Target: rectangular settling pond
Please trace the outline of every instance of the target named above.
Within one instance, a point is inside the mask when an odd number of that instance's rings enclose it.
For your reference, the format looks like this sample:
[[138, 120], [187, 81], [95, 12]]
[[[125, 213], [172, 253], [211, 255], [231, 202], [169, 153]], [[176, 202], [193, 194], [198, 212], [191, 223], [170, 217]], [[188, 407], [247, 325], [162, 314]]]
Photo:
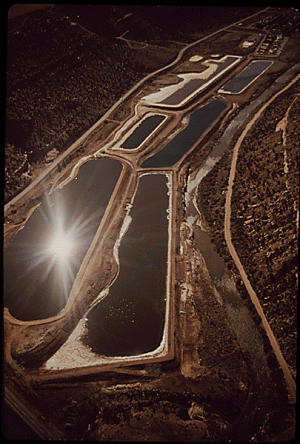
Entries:
[[150, 115], [140, 123], [123, 143], [122, 142], [121, 148], [128, 149], [135, 149], [139, 147], [144, 141], [162, 122], [166, 117], [162, 115]]
[[[77, 177], [61, 189], [55, 191], [44, 199], [25, 225], [17, 234], [4, 252], [4, 306], [8, 308], [11, 314], [18, 319], [25, 321], [47, 318], [58, 314], [64, 307], [67, 301], [81, 263], [91, 243], [103, 216], [122, 169], [122, 163], [110, 158], [103, 158], [87, 162], [80, 167]], [[69, 245], [65, 241], [68, 236], [72, 241], [72, 252], [68, 251]], [[57, 243], [53, 249], [53, 240], [59, 235]]]
[[131, 356], [153, 351], [160, 345], [164, 331], [166, 303], [166, 290], [168, 243], [168, 225], [167, 210], [169, 206], [169, 200], [166, 174], [158, 174], [154, 175], [144, 175], [140, 179], [133, 206], [130, 215], [132, 219], [130, 226], [121, 243], [119, 250], [119, 258], [120, 268], [118, 277], [109, 290], [108, 296], [92, 309], [87, 316], [87, 335], [84, 340], [94, 353], [107, 356]]
[[238, 94], [245, 90], [250, 84], [256, 80], [256, 78], [260, 76], [273, 62], [269, 61], [252, 61], [248, 66], [235, 77], [231, 80], [223, 87], [218, 91], [225, 93]]
[[205, 63], [209, 66], [213, 66], [217, 67], [205, 78], [201, 78], [201, 72], [200, 74], [200, 78], [196, 78], [191, 80], [182, 87], [178, 86], [178, 89], [159, 104], [177, 106], [181, 105], [192, 95], [214, 79], [218, 78], [222, 73], [239, 60], [239, 57], [235, 56], [231, 56], [227, 55], [220, 60], [210, 60]]
[[141, 168], [159, 168], [170, 167], [176, 164], [195, 144], [205, 132], [215, 121], [227, 107], [227, 104], [217, 99], [213, 99], [213, 100], [197, 109], [190, 115], [189, 124], [159, 151], [141, 163]]

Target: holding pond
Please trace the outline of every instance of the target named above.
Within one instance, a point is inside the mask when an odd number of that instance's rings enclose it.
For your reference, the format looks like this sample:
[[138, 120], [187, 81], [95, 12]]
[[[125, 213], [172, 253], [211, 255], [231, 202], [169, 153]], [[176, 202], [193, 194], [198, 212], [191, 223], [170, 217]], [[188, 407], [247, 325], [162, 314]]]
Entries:
[[46, 197], [34, 212], [24, 227], [20, 230], [4, 252], [4, 304], [13, 316], [24, 321], [43, 319], [56, 315], [64, 308], [82, 261], [90, 245], [104, 214], [106, 208], [122, 169], [122, 164], [114, 159], [106, 158], [86, 162], [80, 169], [77, 177], [60, 190], [58, 189]]
[[164, 115], [160, 115], [156, 114], [158, 115], [153, 115], [149, 116], [140, 123], [122, 144], [120, 148], [129, 149], [133, 149], [138, 148], [153, 131], [164, 121], [166, 117]]
[[166, 286], [167, 278], [168, 244], [168, 224], [167, 211], [169, 207], [168, 180], [165, 174], [143, 175], [140, 180], [130, 215], [132, 219], [130, 226], [120, 246], [119, 253], [120, 270], [117, 278], [109, 290], [109, 294], [87, 314], [87, 344], [95, 354], [108, 356], [130, 356], [150, 352], [156, 349], [162, 341], [165, 322], [165, 317], [167, 290]]
[[213, 100], [193, 112], [190, 116], [189, 124], [158, 152], [144, 161], [141, 165], [142, 168], [159, 168], [170, 167], [176, 164], [195, 144], [205, 132], [215, 121], [227, 107], [227, 104], [217, 99], [213, 99]]
[[142, 98], [141, 102], [151, 106], [151, 105], [170, 108], [179, 108], [186, 104], [199, 93], [208, 87], [213, 82], [222, 76], [226, 72], [238, 63], [239, 63], [241, 58], [238, 56], [226, 55], [219, 59], [213, 59], [207, 60], [202, 63], [206, 68], [204, 71], [200, 72], [186, 73], [178, 74], [178, 78], [183, 79], [181, 82], [162, 88], [157, 92], [153, 93]]
[[248, 66], [235, 77], [231, 80], [223, 87], [218, 91], [223, 93], [238, 94], [242, 92], [264, 72], [268, 69], [267, 68], [274, 62], [268, 61], [252, 61]]

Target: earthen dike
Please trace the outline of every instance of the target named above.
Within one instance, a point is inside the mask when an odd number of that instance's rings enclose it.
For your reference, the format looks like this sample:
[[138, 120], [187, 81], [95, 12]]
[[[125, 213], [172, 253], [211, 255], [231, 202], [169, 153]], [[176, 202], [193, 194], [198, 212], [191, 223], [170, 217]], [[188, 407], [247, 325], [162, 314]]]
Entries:
[[[111, 122], [121, 122], [109, 133], [104, 124], [93, 130], [81, 143], [85, 156], [84, 161], [103, 156], [108, 156], [118, 159], [124, 166], [103, 218], [92, 243], [82, 263], [64, 310], [56, 316], [48, 319], [26, 322], [14, 319], [6, 309], [4, 314], [5, 328], [5, 358], [12, 367], [20, 370], [20, 365], [29, 369], [31, 377], [50, 379], [77, 374], [95, 373], [137, 363], [173, 360], [180, 360], [181, 352], [179, 311], [180, 301], [175, 290], [177, 277], [177, 264], [181, 261], [176, 248], [180, 242], [180, 230], [183, 214], [183, 196], [187, 175], [198, 167], [209, 153], [212, 141], [217, 141], [227, 124], [234, 118], [236, 110], [234, 98], [218, 94], [219, 89], [246, 66], [255, 57], [249, 52], [236, 64], [215, 79], [209, 80], [208, 85], [177, 108], [146, 103], [140, 99], [157, 91], [157, 83], [148, 84], [138, 91], [113, 109], [110, 119], [105, 122], [111, 129]], [[122, 226], [132, 204], [140, 176], [146, 172], [153, 174], [167, 174], [170, 180], [168, 281], [165, 327], [162, 346], [158, 352], [116, 362], [112, 359], [108, 364], [58, 371], [43, 371], [41, 367], [66, 341], [80, 320], [84, 317], [91, 306], [100, 301], [101, 296], [118, 274], [118, 265], [114, 256], [114, 248], [119, 239]], [[140, 165], [143, 160], [166, 144], [166, 139], [183, 129], [192, 111], [211, 100], [215, 96], [228, 103], [226, 109], [179, 162], [167, 169], [141, 169]], [[166, 116], [158, 131], [154, 131], [136, 150], [126, 150], [121, 147], [121, 141], [132, 132], [136, 124], [150, 114], [162, 114]], [[76, 166], [81, 160], [69, 164], [65, 170], [51, 178], [47, 177], [50, 192], [63, 183], [69, 175], [76, 176]], [[252, 96], [259, 93], [259, 86], [254, 83], [238, 102], [249, 103]], [[189, 64], [195, 71], [204, 69], [201, 63], [184, 60], [184, 70]], [[284, 65], [273, 63], [272, 73], [282, 72]], [[174, 69], [180, 70], [180, 64], [176, 63]], [[125, 120], [120, 119], [121, 114], [126, 116]], [[170, 73], [169, 69], [165, 74], [166, 79]], [[11, 232], [17, 229], [8, 226]], [[175, 340], [174, 331], [179, 331]], [[108, 135], [103, 141], [103, 133]]]

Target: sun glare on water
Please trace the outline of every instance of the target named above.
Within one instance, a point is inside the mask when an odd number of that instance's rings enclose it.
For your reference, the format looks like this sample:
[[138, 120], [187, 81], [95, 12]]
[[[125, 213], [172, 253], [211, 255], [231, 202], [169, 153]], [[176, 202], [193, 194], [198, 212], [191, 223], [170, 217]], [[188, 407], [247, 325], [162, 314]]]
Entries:
[[43, 217], [46, 222], [49, 229], [42, 242], [37, 242], [36, 246], [35, 261], [32, 266], [45, 263], [44, 276], [45, 280], [50, 272], [54, 276], [53, 286], [59, 287], [62, 298], [66, 301], [68, 298], [78, 270], [82, 260], [91, 240], [91, 233], [97, 220], [97, 213], [93, 214], [87, 218], [81, 213], [74, 212], [70, 218], [61, 197], [59, 194], [51, 201], [47, 197], [47, 204], [43, 213]]
[[71, 233], [67, 233], [62, 230], [60, 230], [52, 234], [49, 242], [48, 253], [54, 260], [62, 264], [62, 265], [71, 259], [72, 255], [74, 252], [76, 245], [75, 239], [72, 237]]
[[[103, 206], [96, 207], [92, 199], [83, 207], [68, 193], [63, 194], [59, 189], [50, 194], [46, 195], [43, 201], [35, 210], [28, 221], [19, 232], [5, 251], [5, 293], [7, 298], [17, 295], [11, 307], [18, 319], [31, 320], [31, 310], [33, 314], [33, 319], [44, 318], [58, 314], [65, 306], [71, 294], [73, 287], [75, 292], [77, 287], [74, 287], [79, 270], [88, 251], [97, 230], [103, 214]], [[39, 309], [35, 301], [41, 301], [44, 296], [48, 302]]]

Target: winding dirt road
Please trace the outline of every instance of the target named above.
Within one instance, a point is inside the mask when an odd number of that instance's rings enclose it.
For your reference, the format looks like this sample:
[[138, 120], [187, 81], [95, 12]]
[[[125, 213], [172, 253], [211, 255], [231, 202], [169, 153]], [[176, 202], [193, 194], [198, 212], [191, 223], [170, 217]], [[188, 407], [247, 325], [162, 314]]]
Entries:
[[283, 372], [293, 402], [296, 402], [296, 384], [281, 351], [277, 341], [269, 324], [265, 316], [264, 312], [257, 296], [249, 280], [232, 242], [231, 233], [231, 205], [232, 193], [236, 170], [239, 149], [248, 132], [269, 105], [273, 101], [282, 93], [295, 83], [300, 77], [299, 73], [288, 85], [281, 89], [266, 102], [246, 125], [243, 131], [238, 139], [233, 151], [233, 155], [232, 159], [225, 205], [225, 211], [224, 234], [228, 249], [238, 269], [244, 284], [255, 307], [260, 317], [279, 364]]
[[40, 183], [57, 168], [58, 165], [80, 145], [80, 143], [84, 142], [90, 134], [100, 126], [104, 121], [110, 117], [113, 112], [117, 109], [119, 105], [123, 102], [134, 92], [149, 79], [174, 66], [182, 57], [185, 52], [192, 47], [209, 39], [216, 35], [237, 25], [237, 24], [254, 17], [268, 10], [270, 8], [268, 7], [254, 14], [218, 30], [195, 41], [183, 47], [179, 52], [176, 58], [170, 63], [147, 75], [139, 81], [116, 102], [113, 105], [105, 114], [80, 137], [64, 152], [57, 157], [32, 183], [16, 196], [7, 203], [4, 208], [5, 212], [13, 205], [16, 205], [19, 200]]

